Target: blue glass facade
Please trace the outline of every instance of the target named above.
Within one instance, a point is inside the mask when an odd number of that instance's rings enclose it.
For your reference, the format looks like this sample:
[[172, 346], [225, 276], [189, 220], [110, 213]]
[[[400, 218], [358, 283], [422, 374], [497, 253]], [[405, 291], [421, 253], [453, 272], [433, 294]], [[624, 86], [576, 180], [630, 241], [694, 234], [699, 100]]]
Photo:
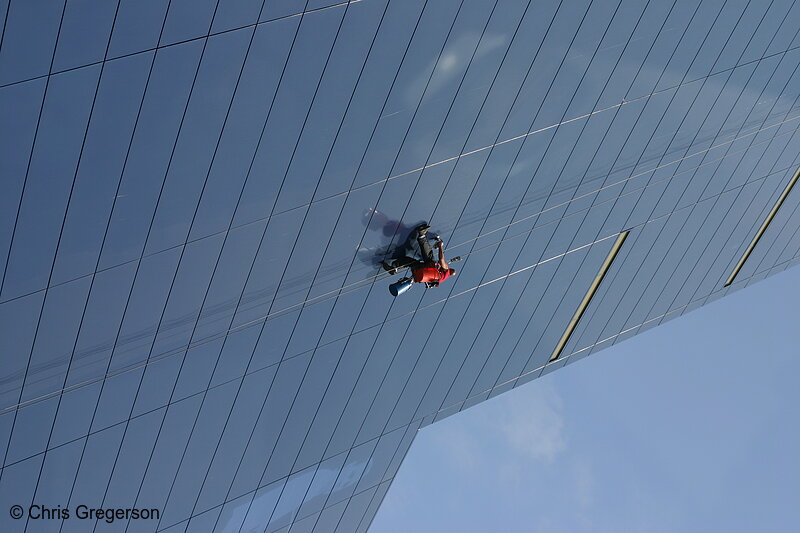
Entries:
[[[365, 532], [418, 429], [800, 262], [800, 193], [790, 194], [731, 286], [724, 282], [800, 164], [800, 70], [800, 7], [791, 1], [587, 0], [573, 1], [331, 0], [1, 0], [0, 5], [0, 355], [0, 502], [2, 531]], [[461, 255], [457, 276], [430, 291], [418, 286], [394, 299], [386, 288], [391, 279], [378, 265], [424, 220], [446, 241], [448, 256]], [[631, 232], [556, 361], [549, 359], [620, 232]], [[159, 509], [159, 518], [100, 521], [75, 517], [75, 507]], [[71, 518], [31, 518], [26, 511], [31, 504], [72, 510]], [[15, 520], [4, 508], [23, 505], [27, 515]]]

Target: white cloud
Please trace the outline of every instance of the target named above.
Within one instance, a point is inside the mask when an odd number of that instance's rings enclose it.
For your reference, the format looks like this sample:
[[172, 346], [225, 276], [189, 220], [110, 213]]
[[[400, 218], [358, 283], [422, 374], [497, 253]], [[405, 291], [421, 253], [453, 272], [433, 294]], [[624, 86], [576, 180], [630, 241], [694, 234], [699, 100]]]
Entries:
[[487, 403], [473, 407], [469, 419], [458, 416], [446, 419], [438, 423], [430, 435], [443, 460], [449, 463], [459, 471], [476, 473], [486, 462], [488, 456], [503, 455], [508, 459], [496, 470], [508, 482], [524, 482], [524, 476], [520, 477], [520, 466], [537, 462], [552, 463], [566, 448], [565, 425], [563, 414], [563, 402], [555, 389], [546, 383], [538, 382], [527, 385], [529, 390], [509, 392]]
[[[434, 97], [445, 87], [455, 79], [457, 75], [461, 75], [471, 58], [479, 36], [476, 32], [467, 32], [453, 39], [440, 56], [434, 56], [420, 71], [408, 85], [405, 98], [407, 107], [412, 108], [416, 106], [418, 99], [423, 90], [427, 86], [425, 93], [428, 98]], [[475, 59], [479, 59], [506, 44], [507, 37], [499, 34], [485, 34], [481, 40], [475, 54]], [[430, 71], [435, 70], [431, 78]]]
[[528, 459], [552, 461], [566, 448], [566, 440], [564, 434], [563, 403], [557, 392], [549, 385], [542, 383], [534, 383], [525, 395], [511, 393], [512, 395], [508, 400], [506, 408], [498, 423], [501, 434], [505, 437], [510, 448]]
[[595, 478], [593, 470], [590, 463], [584, 460], [579, 460], [572, 464], [572, 476], [573, 488], [572, 493], [575, 501], [581, 508], [586, 509], [592, 507], [595, 502]]

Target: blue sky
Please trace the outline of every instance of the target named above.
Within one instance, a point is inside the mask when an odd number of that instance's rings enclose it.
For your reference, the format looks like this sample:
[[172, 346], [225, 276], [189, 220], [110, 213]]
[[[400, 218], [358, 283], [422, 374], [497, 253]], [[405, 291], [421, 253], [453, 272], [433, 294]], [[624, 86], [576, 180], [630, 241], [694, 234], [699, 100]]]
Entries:
[[421, 430], [371, 527], [371, 533], [446, 531], [473, 532], [707, 532], [798, 531], [800, 524], [796, 512], [800, 487], [800, 427], [797, 423], [798, 378], [797, 289], [800, 284], [800, 269], [794, 268], [602, 352]]
[[[289, 526], [350, 533], [370, 520], [421, 419], [545, 365], [621, 230], [631, 233], [565, 350], [581, 349], [721, 292], [721, 283], [800, 164], [800, 2], [792, 0], [625, 0], [305, 0], [0, 0], [0, 404], [0, 510], [13, 504], [149, 507], [164, 510], [155, 531], [279, 531]], [[769, 418], [772, 397], [747, 388], [765, 382], [770, 393], [780, 388], [751, 368], [765, 360], [762, 341], [721, 346], [723, 334], [749, 332], [726, 316], [718, 333], [704, 323], [678, 348], [675, 326], [624, 346], [638, 357], [604, 355], [424, 432], [419, 443], [407, 467], [398, 481], [424, 502], [416, 503], [396, 488], [375, 530], [677, 530], [716, 525], [734, 509], [751, 512], [726, 528], [761, 531], [765, 518], [783, 523], [793, 495], [775, 473], [796, 477], [783, 463], [798, 443], [772, 429], [795, 418], [781, 411]], [[449, 257], [462, 256], [457, 276], [436, 290], [415, 289], [394, 299], [380, 264], [424, 220], [443, 236]], [[736, 287], [800, 257], [800, 194], [792, 193], [738, 277]], [[721, 384], [720, 360], [730, 372], [733, 347], [741, 350], [742, 378]], [[741, 465], [755, 464], [773, 477], [740, 474]], [[20, 525], [0, 511], [0, 533]], [[741, 412], [763, 415], [745, 427]], [[740, 433], [722, 430], [727, 419]]]

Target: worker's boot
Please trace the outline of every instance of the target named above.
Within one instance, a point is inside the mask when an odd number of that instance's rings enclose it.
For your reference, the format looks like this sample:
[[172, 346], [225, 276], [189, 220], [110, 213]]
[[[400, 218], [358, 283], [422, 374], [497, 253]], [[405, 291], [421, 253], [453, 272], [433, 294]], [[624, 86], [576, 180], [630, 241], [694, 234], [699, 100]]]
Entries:
[[381, 264], [384, 270], [388, 272], [391, 275], [396, 275], [398, 272], [397, 268], [394, 267], [385, 261], [382, 261]]

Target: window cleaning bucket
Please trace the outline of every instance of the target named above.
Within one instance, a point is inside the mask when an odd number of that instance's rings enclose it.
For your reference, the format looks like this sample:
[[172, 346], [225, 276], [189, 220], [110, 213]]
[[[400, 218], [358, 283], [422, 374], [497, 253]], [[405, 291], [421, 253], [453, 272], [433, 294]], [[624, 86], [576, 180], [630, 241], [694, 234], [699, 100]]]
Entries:
[[412, 278], [403, 277], [398, 281], [389, 285], [389, 290], [392, 296], [397, 296], [404, 293], [410, 289], [414, 282]]

